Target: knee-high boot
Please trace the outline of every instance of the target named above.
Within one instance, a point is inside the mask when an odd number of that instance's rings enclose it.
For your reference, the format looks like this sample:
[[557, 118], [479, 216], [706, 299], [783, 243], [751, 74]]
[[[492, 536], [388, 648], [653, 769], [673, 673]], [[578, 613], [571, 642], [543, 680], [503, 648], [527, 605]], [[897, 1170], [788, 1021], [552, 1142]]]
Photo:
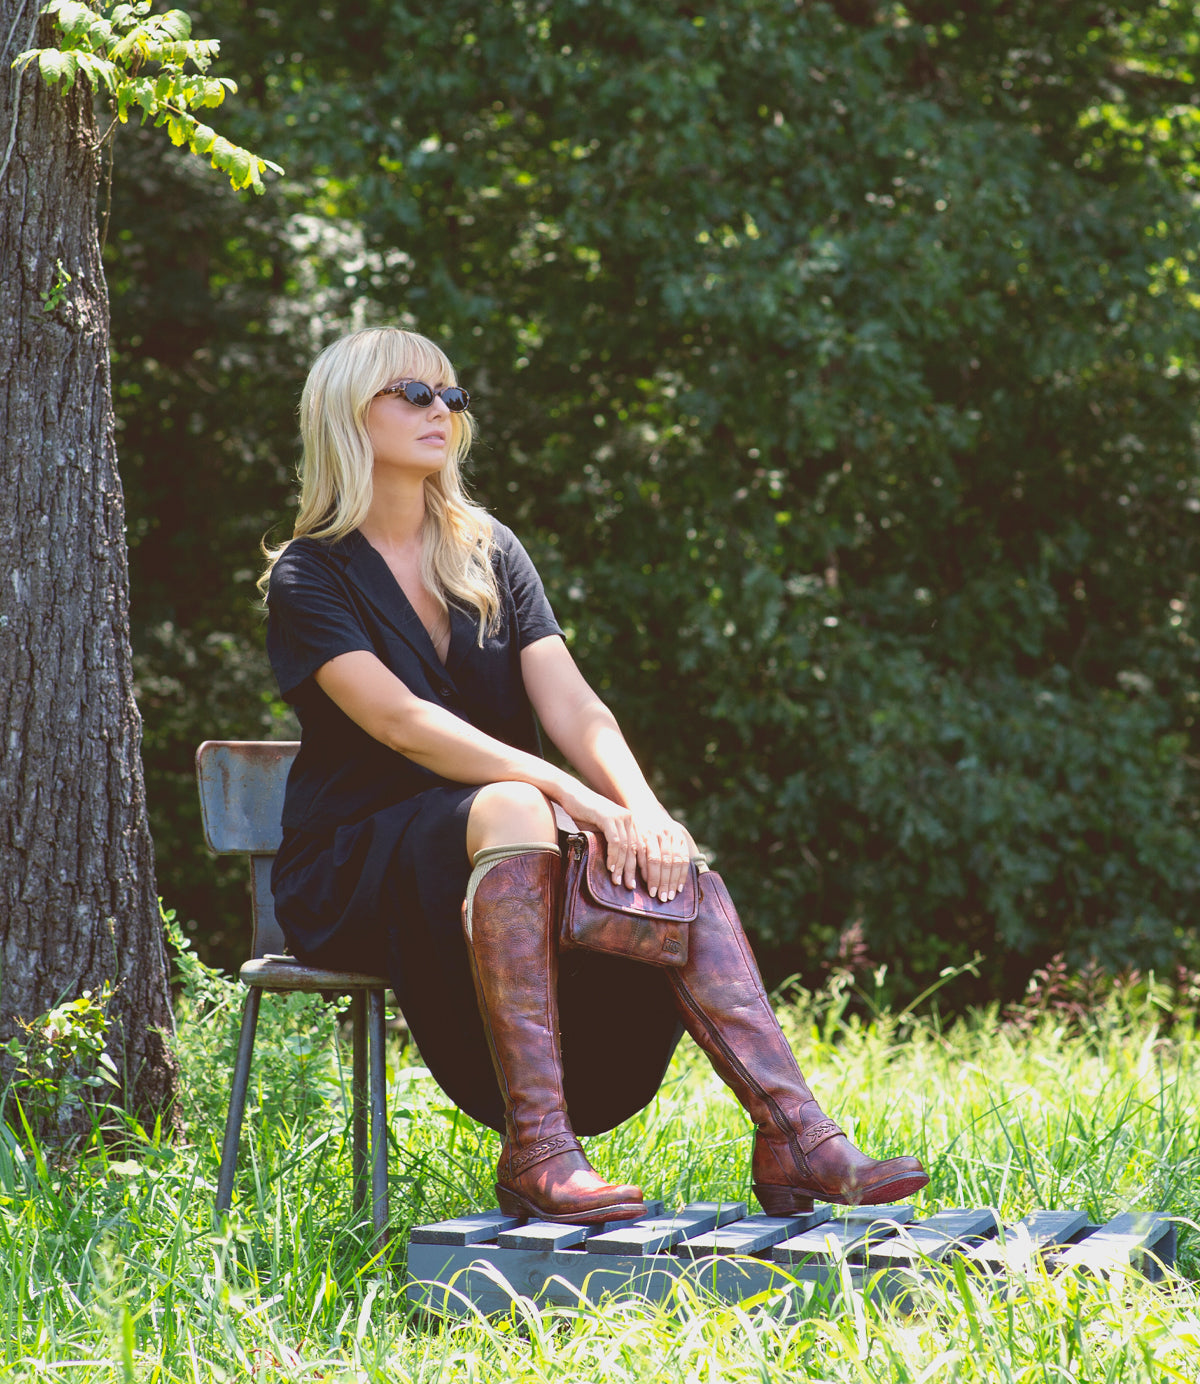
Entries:
[[497, 1196], [503, 1212], [557, 1222], [589, 1224], [641, 1216], [645, 1208], [639, 1187], [607, 1184], [592, 1169], [569, 1122], [564, 1093], [557, 1004], [557, 963], [560, 868], [556, 847], [517, 847], [478, 852], [463, 908], [464, 927], [479, 1006], [505, 1108], [505, 1135], [497, 1173]]
[[767, 1214], [783, 1214], [811, 1210], [814, 1200], [843, 1204], [878, 1204], [904, 1198], [928, 1184], [928, 1176], [915, 1156], [875, 1160], [860, 1152], [818, 1105], [778, 1024], [736, 912], [721, 878], [710, 871], [700, 875], [701, 899], [699, 914], [692, 926], [687, 965], [668, 969], [682, 1021], [755, 1122], [756, 1135], [752, 1166], [754, 1191]]

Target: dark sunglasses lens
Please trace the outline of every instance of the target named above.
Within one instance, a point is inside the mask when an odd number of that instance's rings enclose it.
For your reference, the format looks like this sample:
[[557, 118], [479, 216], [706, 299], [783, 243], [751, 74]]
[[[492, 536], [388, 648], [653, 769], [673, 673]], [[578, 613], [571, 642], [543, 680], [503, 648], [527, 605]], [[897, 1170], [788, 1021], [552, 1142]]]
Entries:
[[469, 395], [467, 391], [457, 387], [450, 387], [441, 391], [441, 396], [447, 408], [453, 412], [461, 412], [466, 410], [469, 404]]
[[404, 386], [402, 391], [407, 401], [417, 407], [428, 407], [432, 402], [435, 393], [426, 383], [419, 381], [409, 381]]

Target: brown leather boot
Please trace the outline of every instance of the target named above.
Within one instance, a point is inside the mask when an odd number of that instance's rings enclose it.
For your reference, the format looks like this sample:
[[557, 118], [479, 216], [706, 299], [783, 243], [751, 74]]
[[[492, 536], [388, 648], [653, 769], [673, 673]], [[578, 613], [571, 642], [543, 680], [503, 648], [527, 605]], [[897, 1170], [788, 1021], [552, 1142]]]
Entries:
[[874, 1161], [856, 1148], [835, 1122], [824, 1114], [805, 1081], [768, 1000], [754, 957], [723, 881], [713, 871], [700, 874], [701, 899], [698, 916], [691, 926], [688, 963], [668, 970], [683, 1023], [753, 1119], [757, 1129], [752, 1167], [754, 1192], [767, 1214], [780, 1215], [811, 1210], [815, 1200], [850, 1205], [875, 1205], [905, 1198], [926, 1185], [929, 1178], [915, 1156]]
[[545, 849], [512, 854], [480, 853], [463, 908], [463, 922], [479, 1006], [505, 1108], [506, 1132], [498, 1167], [496, 1193], [503, 1212], [554, 1222], [589, 1224], [640, 1217], [646, 1212], [640, 1187], [605, 1183], [592, 1169], [569, 1122], [564, 1096], [557, 1007], [557, 928], [561, 871], [556, 851]]

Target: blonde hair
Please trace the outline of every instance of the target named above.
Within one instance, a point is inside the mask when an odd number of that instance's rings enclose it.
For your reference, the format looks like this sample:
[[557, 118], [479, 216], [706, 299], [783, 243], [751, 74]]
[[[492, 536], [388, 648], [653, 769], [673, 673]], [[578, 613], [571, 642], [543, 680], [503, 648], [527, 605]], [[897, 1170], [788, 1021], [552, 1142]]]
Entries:
[[[322, 351], [311, 368], [302, 393], [299, 412], [303, 453], [300, 465], [300, 503], [291, 538], [307, 537], [333, 543], [358, 528], [366, 517], [373, 495], [373, 451], [365, 419], [378, 390], [403, 378], [424, 380], [437, 386], [457, 383], [452, 363], [435, 344], [419, 334], [396, 328], [367, 328], [345, 336]], [[501, 603], [491, 562], [493, 544], [491, 520], [486, 511], [467, 497], [460, 470], [473, 438], [473, 424], [468, 412], [449, 413], [449, 448], [445, 464], [424, 481], [426, 511], [420, 578], [447, 615], [449, 598], [476, 610], [479, 620], [479, 643], [498, 618]], [[268, 564], [258, 584], [265, 597], [274, 565], [289, 544], [273, 549], [263, 544]]]

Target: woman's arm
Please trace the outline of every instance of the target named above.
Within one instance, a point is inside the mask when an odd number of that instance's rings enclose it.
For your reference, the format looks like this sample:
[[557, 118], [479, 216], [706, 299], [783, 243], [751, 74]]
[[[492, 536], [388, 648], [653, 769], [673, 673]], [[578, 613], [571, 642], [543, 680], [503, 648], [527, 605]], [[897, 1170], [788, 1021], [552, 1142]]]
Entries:
[[554, 636], [535, 641], [521, 652], [521, 667], [526, 690], [547, 734], [588, 785], [603, 796], [625, 806], [632, 813], [632, 849], [616, 854], [609, 839], [608, 865], [631, 888], [635, 880], [635, 868], [639, 868], [651, 892], [671, 898], [682, 885], [695, 846], [685, 828], [669, 816], [652, 791], [621, 732], [613, 714], [585, 680], [561, 638]]
[[344, 713], [372, 737], [416, 763], [451, 781], [474, 784], [520, 780], [534, 785], [581, 823], [602, 833], [611, 848], [618, 843], [621, 866], [632, 852], [634, 816], [625, 805], [607, 798], [540, 757], [515, 748], [484, 733], [442, 707], [418, 697], [372, 653], [360, 650], [341, 654], [322, 665], [314, 675], [318, 685]]

